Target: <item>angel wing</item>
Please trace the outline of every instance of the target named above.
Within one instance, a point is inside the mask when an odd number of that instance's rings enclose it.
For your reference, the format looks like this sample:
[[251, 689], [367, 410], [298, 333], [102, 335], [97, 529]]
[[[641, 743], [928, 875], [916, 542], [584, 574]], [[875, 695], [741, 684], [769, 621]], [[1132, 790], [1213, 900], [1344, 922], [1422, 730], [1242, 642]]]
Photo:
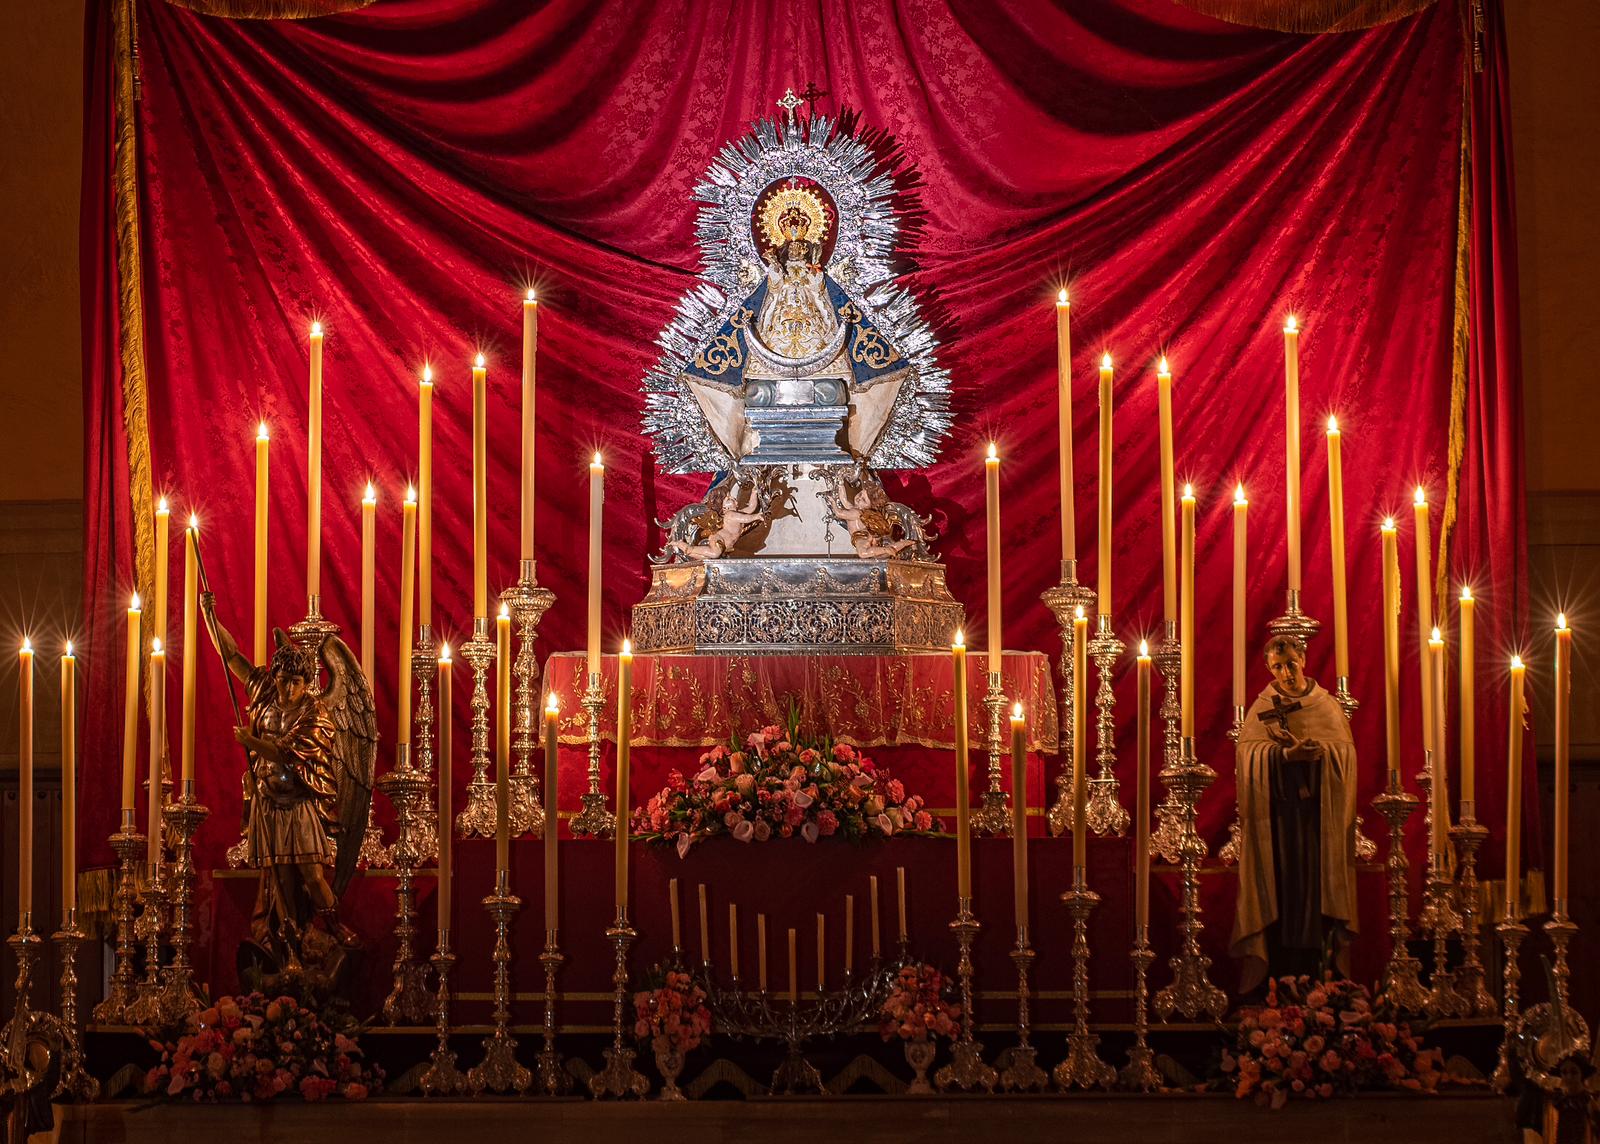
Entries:
[[378, 736], [372, 688], [352, 650], [338, 636], [326, 637], [319, 655], [331, 681], [322, 698], [335, 728], [335, 769], [338, 788], [338, 820], [337, 855], [333, 885], [334, 894], [341, 897], [354, 872], [367, 821], [375, 774]]

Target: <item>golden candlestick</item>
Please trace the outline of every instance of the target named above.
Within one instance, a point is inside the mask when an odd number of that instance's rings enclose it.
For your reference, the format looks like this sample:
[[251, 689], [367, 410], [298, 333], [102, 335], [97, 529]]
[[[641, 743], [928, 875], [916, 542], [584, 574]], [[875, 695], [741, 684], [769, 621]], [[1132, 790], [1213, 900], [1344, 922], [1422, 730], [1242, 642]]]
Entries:
[[1201, 952], [1199, 937], [1203, 929], [1198, 889], [1198, 868], [1206, 849], [1196, 830], [1197, 801], [1216, 779], [1214, 770], [1195, 759], [1193, 738], [1184, 738], [1177, 766], [1163, 769], [1162, 779], [1175, 793], [1179, 814], [1179, 857], [1182, 874], [1181, 939], [1180, 950], [1169, 960], [1174, 979], [1156, 995], [1155, 1006], [1164, 1022], [1175, 1012], [1192, 1019], [1204, 1013], [1219, 1021], [1226, 1008], [1226, 994], [1208, 979], [1211, 960]]
[[961, 1031], [952, 1048], [953, 1061], [936, 1072], [935, 1083], [940, 1089], [949, 1090], [992, 1092], [998, 1079], [996, 1071], [982, 1060], [982, 1044], [974, 1039], [974, 1003], [972, 947], [981, 925], [971, 911], [971, 898], [963, 897], [958, 900], [958, 915], [949, 928], [956, 934], [959, 952], [957, 969], [962, 1002]]
[[466, 1078], [457, 1066], [457, 1056], [449, 1047], [451, 994], [449, 984], [449, 974], [456, 960], [450, 946], [450, 930], [440, 929], [436, 949], [431, 959], [436, 975], [437, 985], [433, 1005], [437, 1045], [431, 1054], [429, 1067], [420, 1076], [418, 1083], [425, 1096], [452, 1096], [467, 1093], [468, 1089]]
[[1496, 1091], [1507, 1092], [1516, 1079], [1517, 1070], [1512, 1061], [1521, 1032], [1521, 1013], [1519, 1001], [1520, 966], [1519, 959], [1521, 945], [1530, 930], [1517, 919], [1514, 903], [1507, 903], [1507, 917], [1496, 927], [1503, 948], [1502, 991], [1503, 1034], [1496, 1067], [1491, 1082]]
[[[1375, 797], [1372, 804], [1388, 824], [1390, 841], [1387, 865], [1389, 884], [1391, 952], [1380, 981], [1379, 995], [1398, 1012], [1422, 1013], [1427, 1000], [1427, 992], [1420, 984], [1420, 962], [1409, 954], [1407, 946], [1409, 935], [1409, 907], [1407, 878], [1409, 863], [1404, 850], [1404, 828], [1406, 821], [1417, 808], [1419, 801], [1417, 797], [1401, 790], [1393, 789]], [[1397, 787], [1397, 776], [1391, 775], [1391, 784]]]
[[78, 1015], [78, 984], [77, 965], [78, 947], [89, 938], [78, 925], [76, 906], [64, 910], [61, 928], [51, 937], [61, 951], [60, 989], [61, 1076], [53, 1095], [58, 1099], [89, 1101], [99, 1095], [99, 1082], [84, 1068], [83, 1032]]
[[1152, 1092], [1161, 1088], [1161, 1077], [1154, 1065], [1154, 1054], [1148, 1043], [1148, 970], [1154, 959], [1154, 953], [1148, 941], [1148, 925], [1138, 925], [1131, 957], [1135, 975], [1134, 996], [1134, 1044], [1128, 1049], [1128, 1062], [1119, 1075], [1119, 1081], [1124, 1088], [1142, 1092]]
[[466, 804], [456, 818], [455, 829], [459, 837], [494, 837], [496, 833], [496, 784], [490, 775], [489, 716], [490, 703], [488, 689], [489, 672], [496, 659], [496, 645], [490, 631], [490, 619], [486, 616], [477, 616], [473, 622], [473, 636], [460, 647], [460, 653], [472, 669], [473, 683], [470, 701], [470, 750], [472, 773], [468, 784]]
[[522, 559], [518, 581], [502, 593], [501, 600], [509, 609], [517, 634], [518, 645], [512, 669], [515, 695], [512, 726], [513, 764], [509, 780], [510, 830], [513, 837], [528, 835], [542, 837], [545, 826], [545, 811], [532, 765], [533, 752], [539, 745], [537, 719], [540, 671], [534, 646], [538, 627], [543, 615], [555, 602], [554, 593], [538, 584], [534, 559]]
[[1466, 1016], [1493, 1015], [1497, 1005], [1486, 987], [1484, 968], [1480, 959], [1480, 925], [1478, 907], [1479, 881], [1476, 871], [1477, 853], [1489, 835], [1488, 828], [1475, 820], [1473, 804], [1465, 803], [1460, 821], [1450, 829], [1450, 835], [1460, 856], [1460, 869], [1458, 891], [1461, 928], [1462, 963], [1456, 972], [1457, 990], [1466, 1007]]
[[1115, 775], [1116, 753], [1113, 672], [1119, 659], [1126, 649], [1124, 643], [1114, 635], [1110, 614], [1100, 613], [1096, 633], [1088, 645], [1088, 650], [1095, 663], [1099, 679], [1095, 700], [1096, 716], [1096, 756], [1099, 774], [1088, 781], [1089, 793], [1086, 812], [1086, 821], [1091, 834], [1124, 836], [1131, 822], [1130, 813], [1120, 804], [1118, 780]]
[[600, 671], [589, 672], [588, 685], [581, 702], [588, 718], [588, 745], [587, 788], [580, 797], [580, 811], [568, 822], [573, 836], [590, 836], [603, 839], [613, 837], [616, 816], [607, 808], [605, 795], [600, 786], [601, 718], [604, 702]]
[[1031, 1044], [1029, 971], [1036, 954], [1030, 945], [1027, 926], [1019, 925], [1017, 929], [1017, 942], [1010, 955], [1016, 968], [1018, 1013], [1017, 1020], [1018, 1044], [1009, 1051], [1009, 1062], [999, 1075], [999, 1086], [1004, 1091], [1026, 1091], [1043, 1090], [1048, 1086], [1049, 1076], [1036, 1062], [1036, 1050]]
[[648, 1094], [649, 1084], [646, 1078], [632, 1067], [636, 1052], [625, 1044], [625, 1031], [631, 1031], [632, 1022], [625, 1017], [629, 1007], [628, 986], [628, 950], [638, 934], [628, 921], [626, 906], [618, 905], [613, 923], [605, 932], [614, 949], [613, 1043], [604, 1053], [606, 1063], [604, 1068], [591, 1076], [587, 1082], [594, 1097], [641, 1098]]
[[192, 931], [191, 914], [196, 877], [193, 861], [193, 837], [209, 813], [209, 809], [194, 802], [193, 779], [184, 781], [181, 799], [163, 807], [163, 818], [167, 832], [176, 838], [175, 857], [172, 874], [172, 959], [166, 975], [164, 1012], [172, 1020], [180, 1019], [198, 1010], [204, 997], [194, 979], [190, 956]]
[[[1074, 690], [1073, 622], [1079, 608], [1087, 615], [1094, 614], [1096, 599], [1093, 589], [1076, 581], [1076, 559], [1064, 559], [1061, 563], [1061, 580], [1056, 586], [1047, 590], [1041, 597], [1060, 627], [1063, 651], [1057, 665], [1060, 682], [1060, 712], [1071, 712]], [[1071, 766], [1064, 764], [1054, 780], [1058, 789], [1057, 800], [1048, 812], [1047, 823], [1052, 836], [1061, 836], [1070, 830], [1074, 814]], [[1064, 714], [1058, 721], [1058, 759], [1069, 763], [1073, 756], [1073, 720]]]
[[545, 973], [543, 1024], [542, 1030], [543, 1044], [538, 1060], [539, 1088], [548, 1096], [565, 1095], [571, 1089], [571, 1081], [556, 1049], [556, 1006], [557, 1002], [556, 977], [565, 959], [560, 950], [557, 929], [548, 929], [545, 944], [539, 959]]
[[135, 813], [124, 808], [121, 829], [110, 836], [110, 843], [119, 860], [118, 878], [113, 907], [116, 924], [113, 970], [108, 994], [93, 1010], [93, 1019], [98, 1025], [128, 1024], [128, 1011], [135, 999], [136, 985], [134, 973], [135, 931], [134, 911], [137, 898], [137, 864], [145, 854], [146, 840], [134, 827]]
[[1074, 1021], [1073, 1032], [1068, 1035], [1068, 1057], [1056, 1066], [1052, 1076], [1058, 1087], [1065, 1090], [1074, 1088], [1093, 1089], [1110, 1087], [1116, 1080], [1116, 1071], [1098, 1057], [1098, 1036], [1090, 1032], [1088, 1023], [1089, 1009], [1088, 966], [1089, 961], [1088, 920], [1100, 900], [1099, 895], [1087, 888], [1086, 872], [1081, 865], [1075, 868], [1072, 888], [1060, 895], [1073, 921], [1073, 940], [1072, 944]]
[[495, 942], [492, 956], [494, 971], [494, 1032], [484, 1040], [484, 1058], [467, 1073], [467, 1088], [475, 1095], [486, 1091], [520, 1094], [528, 1089], [532, 1080], [530, 1071], [517, 1062], [515, 1055], [517, 1043], [510, 1033], [510, 1007], [512, 1000], [511, 968], [512, 958], [509, 940], [510, 924], [522, 901], [509, 890], [509, 871], [502, 869], [497, 872], [496, 890], [482, 900], [495, 925]]
[[417, 823], [432, 817], [423, 812], [431, 786], [424, 774], [410, 765], [410, 744], [396, 745], [396, 766], [377, 780], [376, 786], [396, 807], [397, 835], [392, 853], [396, 874], [396, 921], [394, 931], [397, 938], [391, 990], [382, 1007], [383, 1018], [390, 1025], [417, 1024], [426, 1020], [430, 1012], [426, 979], [426, 965], [416, 954], [415, 941], [419, 933], [413, 879], [419, 860], [414, 838]]
[[981, 805], [970, 813], [970, 821], [973, 829], [999, 837], [1010, 836], [1011, 818], [1008, 797], [1002, 785], [1003, 766], [1001, 714], [1007, 705], [1000, 670], [991, 670], [988, 674], [988, 687], [982, 702], [987, 718], [988, 785], [981, 795]]

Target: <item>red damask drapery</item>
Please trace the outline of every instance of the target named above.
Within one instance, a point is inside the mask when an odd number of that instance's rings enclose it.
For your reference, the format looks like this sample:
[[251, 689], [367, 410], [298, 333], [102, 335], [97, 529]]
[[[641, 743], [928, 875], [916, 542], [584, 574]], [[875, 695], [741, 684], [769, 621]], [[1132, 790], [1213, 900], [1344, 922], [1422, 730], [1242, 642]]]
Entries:
[[[264, 418], [272, 431], [272, 620], [285, 625], [303, 613], [306, 329], [314, 317], [327, 327], [324, 610], [352, 632], [357, 618], [358, 497], [368, 478], [379, 486], [379, 601], [398, 593], [399, 502], [416, 462], [415, 380], [425, 359], [436, 374], [437, 609], [450, 636], [470, 624], [469, 357], [482, 348], [490, 364], [491, 581], [515, 578], [519, 296], [528, 281], [541, 291], [538, 546], [541, 580], [569, 605], [583, 597], [584, 462], [597, 447], [608, 455], [606, 633], [620, 641], [629, 607], [643, 594], [655, 520], [701, 492], [703, 481], [659, 475], [638, 428], [638, 382], [676, 298], [694, 282], [691, 187], [716, 150], [808, 80], [894, 138], [921, 175], [913, 283], [935, 298], [960, 421], [939, 466], [898, 478], [898, 497], [935, 514], [952, 588], [982, 623], [982, 442], [998, 440], [1004, 460], [1007, 646], [1056, 651], [1057, 633], [1038, 596], [1058, 575], [1053, 294], [1072, 285], [1081, 535], [1093, 537], [1094, 359], [1116, 357], [1117, 626], [1129, 636], [1158, 627], [1161, 603], [1153, 360], [1164, 351], [1174, 363], [1179, 469], [1199, 490], [1202, 749], [1222, 775], [1202, 814], [1214, 842], [1232, 813], [1227, 741], [1231, 491], [1242, 480], [1251, 499], [1253, 631], [1283, 608], [1282, 317], [1292, 310], [1302, 322], [1307, 608], [1330, 621], [1324, 416], [1337, 411], [1344, 429], [1354, 663], [1364, 800], [1379, 786], [1382, 760], [1377, 522], [1423, 482], [1442, 504], [1448, 475], [1463, 77], [1471, 65], [1461, 10], [1449, 0], [1369, 31], [1307, 37], [1225, 24], [1163, 0], [928, 0], [750, 4], [403, 0], [307, 21], [228, 21], [152, 0], [138, 3], [137, 162], [149, 453], [131, 468], [118, 329], [113, 197], [113, 3], [90, 4], [83, 252], [88, 516], [89, 752], [85, 762], [84, 858], [103, 862], [115, 815], [122, 611], [135, 574], [129, 486], [140, 464], [181, 513], [197, 510], [223, 622], [248, 628], [254, 426]], [[1502, 656], [1526, 637], [1521, 534], [1522, 470], [1503, 68], [1491, 17], [1488, 72], [1473, 78], [1472, 333], [1462, 400], [1460, 514], [1449, 570], [1480, 596], [1480, 816], [1498, 826], [1504, 798]], [[239, 771], [221, 679], [207, 652], [200, 673], [204, 862], [234, 838]], [[380, 605], [378, 690], [384, 731], [392, 730], [396, 609]], [[559, 606], [543, 620], [543, 653], [581, 646], [581, 608]], [[1407, 580], [1405, 685], [1416, 688], [1413, 585]], [[1313, 647], [1312, 674], [1332, 676], [1330, 639]]]

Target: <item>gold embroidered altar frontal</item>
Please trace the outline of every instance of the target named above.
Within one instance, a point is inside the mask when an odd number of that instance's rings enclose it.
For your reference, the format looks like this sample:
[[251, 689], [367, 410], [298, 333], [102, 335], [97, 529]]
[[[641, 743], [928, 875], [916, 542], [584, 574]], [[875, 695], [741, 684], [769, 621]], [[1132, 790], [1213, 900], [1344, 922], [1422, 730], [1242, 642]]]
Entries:
[[[879, 656], [701, 656], [637, 655], [633, 662], [632, 744], [667, 746], [710, 746], [768, 725], [784, 725], [794, 709], [803, 737], [825, 737], [863, 747], [912, 744], [949, 750], [954, 744], [954, 670], [949, 654], [910, 654]], [[1007, 706], [1020, 701], [1028, 722], [1029, 751], [1056, 752], [1058, 739], [1058, 714], [1049, 659], [1038, 652], [1008, 652], [1003, 655], [1002, 680]], [[586, 687], [583, 653], [558, 653], [546, 662], [545, 693], [558, 695], [561, 707], [559, 738], [565, 744], [588, 742], [588, 717], [579, 702]], [[987, 656], [968, 652], [970, 735], [976, 745], [988, 734], [982, 700], [987, 690]], [[616, 724], [616, 656], [602, 657], [602, 737], [614, 740]]]

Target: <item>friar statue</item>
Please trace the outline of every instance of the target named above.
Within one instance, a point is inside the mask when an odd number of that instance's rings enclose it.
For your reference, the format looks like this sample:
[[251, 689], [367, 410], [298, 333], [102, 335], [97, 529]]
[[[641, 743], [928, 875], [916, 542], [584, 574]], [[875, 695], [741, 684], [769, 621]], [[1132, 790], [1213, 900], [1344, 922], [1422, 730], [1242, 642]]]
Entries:
[[1327, 967], [1347, 973], [1348, 944], [1357, 927], [1354, 855], [1357, 768], [1355, 750], [1347, 716], [1332, 695], [1304, 674], [1305, 644], [1297, 637], [1276, 634], [1265, 646], [1265, 659], [1273, 678], [1252, 704], [1238, 736], [1236, 780], [1241, 833], [1238, 864], [1239, 886], [1230, 953], [1242, 960], [1240, 993], [1251, 994], [1268, 975], [1317, 974]]

